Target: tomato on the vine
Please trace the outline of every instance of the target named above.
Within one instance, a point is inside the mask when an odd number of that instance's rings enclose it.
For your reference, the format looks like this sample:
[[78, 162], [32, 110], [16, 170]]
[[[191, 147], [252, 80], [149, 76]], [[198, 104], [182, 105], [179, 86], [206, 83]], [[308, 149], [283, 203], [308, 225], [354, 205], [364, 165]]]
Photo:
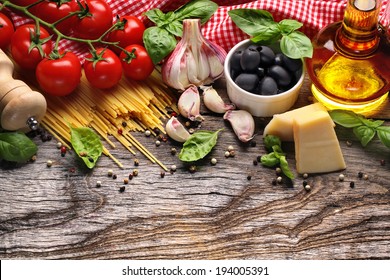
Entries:
[[92, 86], [97, 88], [104, 89], [110, 88], [118, 84], [118, 83], [122, 77], [122, 66], [120, 61], [117, 55], [112, 51], [108, 49], [104, 48], [98, 48], [95, 55], [91, 53], [87, 55], [83, 66], [86, 77], [89, 82]]
[[44, 59], [37, 65], [35, 73], [36, 73], [36, 78], [41, 89], [45, 93], [56, 96], [64, 96], [68, 95], [74, 91], [80, 83], [80, 81], [82, 74], [82, 69], [80, 61], [78, 57], [74, 53], [70, 52], [67, 52], [63, 54], [53, 55]]
[[96, 39], [100, 37], [106, 31], [112, 26], [112, 20], [113, 16], [111, 8], [106, 1], [102, 0], [80, 0], [79, 4], [83, 7], [82, 10], [83, 12], [78, 16], [78, 20], [74, 29], [75, 37], [86, 39]]
[[[143, 45], [143, 34], [146, 28], [144, 24], [141, 20], [134, 16], [125, 16], [118, 18], [115, 24], [117, 24], [117, 28], [110, 32], [107, 37], [107, 41], [112, 42], [117, 42], [120, 47], [124, 48], [129, 45], [136, 44]], [[111, 47], [118, 55], [121, 50], [115, 47]]]
[[[57, 1], [50, 1], [46, 0], [34, 6], [30, 10], [33, 14], [37, 16], [41, 19], [49, 23], [53, 23], [67, 16], [71, 13], [78, 11], [78, 5], [76, 0], [72, 0], [64, 1], [65, 0]], [[57, 24], [56, 27], [58, 30], [64, 34], [69, 34], [70, 30], [76, 25], [77, 21], [77, 15], [73, 15]]]
[[12, 22], [5, 14], [1, 13], [0, 14], [0, 48], [3, 49], [7, 49], [11, 41], [11, 38], [14, 32], [14, 27]]
[[150, 76], [154, 69], [154, 65], [152, 60], [144, 47], [136, 44], [133, 44], [126, 47], [125, 49], [127, 52], [121, 51], [120, 58], [124, 72], [125, 76], [131, 79], [136, 80], [143, 80]]
[[35, 24], [26, 24], [18, 27], [15, 31], [11, 38], [10, 48], [12, 57], [18, 65], [25, 69], [35, 69], [36, 65], [47, 55], [52, 51], [52, 44], [49, 33], [44, 28], [40, 26], [39, 31], [36, 28]]

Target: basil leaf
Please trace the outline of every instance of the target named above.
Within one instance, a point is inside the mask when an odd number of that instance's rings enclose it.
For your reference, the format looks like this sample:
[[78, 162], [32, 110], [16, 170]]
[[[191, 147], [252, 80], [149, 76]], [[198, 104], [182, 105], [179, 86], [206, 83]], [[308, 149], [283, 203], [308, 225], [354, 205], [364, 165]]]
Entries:
[[384, 122], [383, 120], [379, 120], [365, 119], [364, 117], [360, 117], [360, 119], [364, 125], [365, 125], [372, 128], [377, 128], [383, 124]]
[[179, 159], [185, 162], [191, 162], [196, 161], [205, 157], [213, 148], [217, 144], [218, 134], [221, 130], [215, 131], [216, 132], [201, 130], [192, 134], [186, 141], [183, 146], [179, 154]]
[[363, 147], [367, 146], [368, 143], [372, 140], [375, 135], [375, 129], [368, 127], [364, 125], [360, 125], [362, 126], [355, 127], [354, 126], [353, 131], [356, 136], [360, 141]]
[[329, 113], [334, 122], [344, 127], [349, 128], [360, 126], [364, 123], [362, 121], [357, 114], [351, 111], [341, 110], [333, 110], [329, 112]]
[[148, 19], [155, 23], [157, 25], [165, 24], [166, 22], [165, 14], [159, 9], [152, 9], [145, 12], [144, 15], [148, 17]]
[[296, 30], [297, 30], [303, 26], [303, 24], [295, 20], [289, 19], [285, 19], [281, 21], [280, 21], [278, 26], [282, 35], [288, 35], [292, 32]]
[[167, 31], [175, 36], [180, 37], [182, 37], [183, 33], [183, 23], [178, 21], [174, 21], [164, 27]]
[[282, 52], [287, 56], [293, 59], [297, 59], [305, 57], [312, 57], [313, 53], [313, 47], [310, 39], [303, 33], [298, 31], [294, 31], [288, 35], [283, 36], [280, 43], [280, 47]]
[[71, 144], [75, 151], [78, 155], [84, 162], [89, 169], [93, 168], [101, 155], [103, 150], [103, 146], [98, 135], [91, 129], [86, 127], [74, 128], [71, 127]]
[[387, 147], [390, 148], [390, 127], [388, 126], [381, 126], [376, 129], [378, 137], [383, 144]]
[[143, 41], [146, 49], [152, 60], [154, 64], [157, 64], [174, 50], [176, 46], [176, 40], [175, 36], [171, 34], [166, 30], [156, 26], [150, 27], [145, 30], [143, 36]]
[[277, 23], [274, 23], [264, 28], [264, 30], [260, 33], [256, 35], [254, 35], [251, 39], [252, 42], [267, 45], [269, 45], [279, 40], [282, 36], [279, 28]]
[[228, 13], [234, 23], [245, 33], [251, 36], [255, 36], [260, 35], [265, 32], [269, 32], [270, 26], [277, 26], [273, 19], [272, 14], [267, 11], [263, 10], [251, 9], [236, 9], [234, 10], [230, 10]]
[[285, 155], [285, 152], [284, 154], [280, 146], [278, 145], [274, 145], [272, 148], [273, 152], [274, 152], [276, 157], [279, 158]]
[[215, 12], [218, 8], [217, 4], [211, 1], [207, 0], [196, 0], [190, 2], [185, 5], [184, 5], [175, 11], [175, 19], [182, 22], [184, 19], [191, 18], [199, 18], [201, 19], [201, 23], [204, 23], [211, 18], [211, 17]]
[[288, 165], [288, 163], [285, 156], [281, 156], [279, 160], [280, 160], [280, 167], [282, 171], [288, 178], [293, 179], [294, 179], [294, 176]]
[[278, 158], [274, 152], [271, 152], [271, 153], [264, 155], [261, 156], [260, 160], [263, 165], [268, 167], [272, 167], [277, 166], [280, 162], [279, 158]]
[[266, 135], [263, 140], [265, 147], [267, 151], [272, 151], [274, 146], [281, 146], [281, 141], [279, 137], [272, 135]]
[[38, 149], [35, 143], [29, 138], [25, 134], [17, 132], [5, 132], [0, 134], [0, 157], [5, 160], [15, 162], [24, 162], [30, 159], [36, 153]]

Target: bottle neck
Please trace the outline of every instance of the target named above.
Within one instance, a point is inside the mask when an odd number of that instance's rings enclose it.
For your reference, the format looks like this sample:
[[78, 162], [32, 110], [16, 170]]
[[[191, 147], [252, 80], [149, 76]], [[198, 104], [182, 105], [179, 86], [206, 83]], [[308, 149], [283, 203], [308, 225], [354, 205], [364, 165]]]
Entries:
[[344, 14], [344, 18], [341, 26], [336, 35], [336, 46], [337, 50], [347, 56], [358, 57], [370, 56], [377, 48], [379, 43], [378, 26], [378, 20], [381, 4], [381, 0], [348, 0], [347, 6]]

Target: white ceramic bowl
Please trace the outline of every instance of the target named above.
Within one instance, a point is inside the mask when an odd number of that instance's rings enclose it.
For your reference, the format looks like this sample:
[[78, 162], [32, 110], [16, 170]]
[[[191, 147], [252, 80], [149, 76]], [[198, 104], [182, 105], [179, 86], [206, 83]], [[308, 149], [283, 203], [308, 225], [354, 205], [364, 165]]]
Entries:
[[[297, 100], [299, 92], [304, 80], [304, 69], [297, 71], [297, 83], [290, 89], [284, 92], [274, 95], [260, 95], [248, 92], [235, 84], [230, 75], [230, 59], [232, 55], [236, 50], [245, 49], [248, 45], [252, 44], [249, 38], [235, 45], [228, 53], [224, 65], [224, 73], [226, 81], [227, 91], [230, 100], [240, 109], [246, 110], [254, 116], [259, 117], [270, 117], [276, 114], [285, 112], [291, 108]], [[278, 47], [276, 46], [270, 46], [276, 52]]]

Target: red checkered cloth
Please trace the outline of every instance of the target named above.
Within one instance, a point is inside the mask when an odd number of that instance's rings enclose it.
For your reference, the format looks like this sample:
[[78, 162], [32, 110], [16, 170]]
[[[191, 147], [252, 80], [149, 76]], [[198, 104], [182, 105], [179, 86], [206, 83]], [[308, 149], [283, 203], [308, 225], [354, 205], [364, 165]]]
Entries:
[[[215, 0], [219, 7], [217, 11], [213, 16], [203, 27], [202, 31], [204, 36], [218, 44], [227, 51], [238, 42], [249, 37], [238, 29], [227, 14], [229, 10], [240, 8], [253, 8], [266, 10], [270, 12], [276, 21], [289, 18], [297, 20], [304, 24], [302, 30], [307, 36], [312, 37], [323, 27], [331, 23], [342, 19], [347, 0], [341, 0], [265, 0], [251, 1], [239, 0], [235, 1], [221, 0]], [[165, 12], [174, 10], [190, 1], [178, 0], [107, 0], [113, 11], [113, 16], [132, 15], [137, 16], [148, 24], [147, 20], [143, 15], [144, 12], [154, 8], [158, 8]], [[71, 41], [61, 40], [60, 48], [74, 51], [78, 55], [83, 56], [87, 51], [86, 46]], [[16, 14], [12, 14], [15, 27], [30, 21]], [[382, 14], [389, 0], [382, 0]]]

